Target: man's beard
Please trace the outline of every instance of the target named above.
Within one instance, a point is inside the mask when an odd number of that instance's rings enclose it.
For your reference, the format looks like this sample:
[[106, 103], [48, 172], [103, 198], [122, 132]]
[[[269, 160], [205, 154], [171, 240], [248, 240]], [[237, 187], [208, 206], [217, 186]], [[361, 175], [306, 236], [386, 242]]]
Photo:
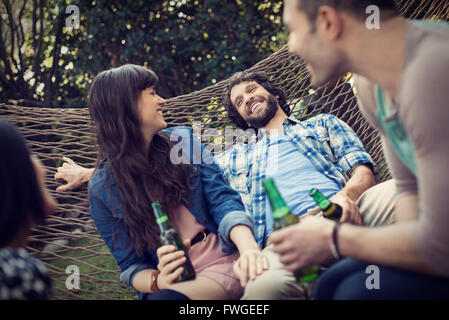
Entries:
[[255, 115], [251, 115], [246, 118], [247, 123], [253, 127], [258, 128], [262, 128], [266, 126], [269, 122], [275, 115], [277, 111], [278, 107], [278, 102], [275, 97], [271, 94], [269, 94], [268, 99], [263, 98], [267, 101], [267, 107], [263, 110], [259, 111], [259, 114]]

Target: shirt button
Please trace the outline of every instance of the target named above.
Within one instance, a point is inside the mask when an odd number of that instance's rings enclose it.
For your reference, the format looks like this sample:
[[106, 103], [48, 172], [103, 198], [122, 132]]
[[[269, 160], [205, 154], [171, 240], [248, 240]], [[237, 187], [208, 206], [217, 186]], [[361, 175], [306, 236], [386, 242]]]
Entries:
[[261, 197], [260, 195], [259, 200], [262, 201], [263, 199], [262, 195]]
[[263, 220], [259, 220], [258, 222], [259, 224], [263, 224]]
[[327, 175], [329, 175], [329, 172], [327, 171], [323, 172]]
[[311, 156], [311, 154], [313, 153], [309, 152], [308, 151], [307, 156]]

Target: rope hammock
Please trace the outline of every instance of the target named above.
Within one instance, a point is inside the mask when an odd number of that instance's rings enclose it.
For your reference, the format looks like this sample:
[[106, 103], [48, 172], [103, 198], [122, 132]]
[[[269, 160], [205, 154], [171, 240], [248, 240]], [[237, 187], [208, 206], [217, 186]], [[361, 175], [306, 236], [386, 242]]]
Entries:
[[[55, 192], [57, 185], [53, 178], [57, 168], [62, 164], [61, 157], [65, 155], [86, 166], [94, 166], [96, 159], [96, 145], [91, 133], [90, 117], [87, 109], [61, 108], [37, 108], [0, 104], [0, 117], [15, 123], [20, 127], [33, 153], [39, 156], [46, 169], [46, 182], [53, 195], [59, 201], [59, 212], [46, 220], [45, 224], [33, 228], [27, 250], [46, 264], [51, 273], [54, 285], [54, 299], [136, 299], [136, 291], [119, 281], [120, 271], [106, 246], [97, 231], [88, 211], [87, 186], [82, 187], [76, 190], [60, 193]], [[368, 124], [360, 114], [350, 81], [350, 74], [336, 83], [314, 91], [310, 90], [309, 76], [304, 63], [300, 58], [288, 53], [285, 47], [247, 70], [263, 72], [286, 93], [287, 98], [294, 115], [301, 120], [322, 112], [333, 114], [344, 121], [354, 129], [377, 165], [376, 179], [379, 183], [391, 177], [384, 159], [378, 135]], [[164, 116], [169, 126], [179, 125], [192, 126], [193, 121], [201, 121], [202, 130], [213, 128], [220, 130], [233, 127], [221, 103], [221, 93], [229, 80], [224, 80], [216, 84], [190, 94], [167, 99]], [[449, 20], [449, 0], [396, 0], [403, 15], [413, 19]], [[79, 268], [80, 275], [79, 290], [69, 277], [73, 272], [72, 265]]]

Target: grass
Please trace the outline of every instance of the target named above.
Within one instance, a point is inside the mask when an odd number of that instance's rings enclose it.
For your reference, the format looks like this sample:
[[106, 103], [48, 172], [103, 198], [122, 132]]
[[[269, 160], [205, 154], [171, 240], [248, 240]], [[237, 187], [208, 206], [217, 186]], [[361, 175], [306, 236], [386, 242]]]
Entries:
[[[50, 270], [54, 288], [53, 294], [55, 299], [90, 299], [99, 300], [108, 299], [131, 300], [137, 299], [137, 295], [134, 289], [129, 287], [123, 283], [119, 282], [120, 271], [114, 259], [109, 253], [108, 247], [104, 244], [99, 244], [98, 240], [90, 239], [79, 239], [70, 244], [74, 248], [57, 255], [56, 259], [48, 259], [47, 266]], [[70, 285], [77, 284], [72, 280], [75, 274], [72, 268], [71, 272], [66, 273], [67, 268], [72, 265], [79, 267], [79, 289], [68, 289], [66, 285], [67, 279]]]

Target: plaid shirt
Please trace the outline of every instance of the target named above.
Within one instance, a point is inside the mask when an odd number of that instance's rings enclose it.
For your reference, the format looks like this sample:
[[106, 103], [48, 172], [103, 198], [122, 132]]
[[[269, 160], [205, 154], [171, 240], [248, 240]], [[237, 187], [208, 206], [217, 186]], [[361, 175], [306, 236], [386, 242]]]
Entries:
[[[370, 164], [374, 169], [374, 163], [370, 155], [366, 152], [362, 143], [353, 130], [345, 123], [333, 115], [321, 114], [301, 122], [293, 117], [288, 118], [283, 122], [284, 134], [315, 167], [321, 173], [336, 181], [339, 186], [343, 188], [352, 169], [361, 164]], [[238, 144], [215, 156], [216, 163], [222, 168], [224, 176], [228, 181], [232, 188], [239, 192], [247, 212], [253, 219], [255, 230], [255, 238], [261, 249], [265, 244], [265, 211], [267, 199], [262, 182], [265, 178], [265, 169], [267, 164], [269, 140], [266, 130], [259, 129], [258, 135], [251, 138], [248, 144]]]

